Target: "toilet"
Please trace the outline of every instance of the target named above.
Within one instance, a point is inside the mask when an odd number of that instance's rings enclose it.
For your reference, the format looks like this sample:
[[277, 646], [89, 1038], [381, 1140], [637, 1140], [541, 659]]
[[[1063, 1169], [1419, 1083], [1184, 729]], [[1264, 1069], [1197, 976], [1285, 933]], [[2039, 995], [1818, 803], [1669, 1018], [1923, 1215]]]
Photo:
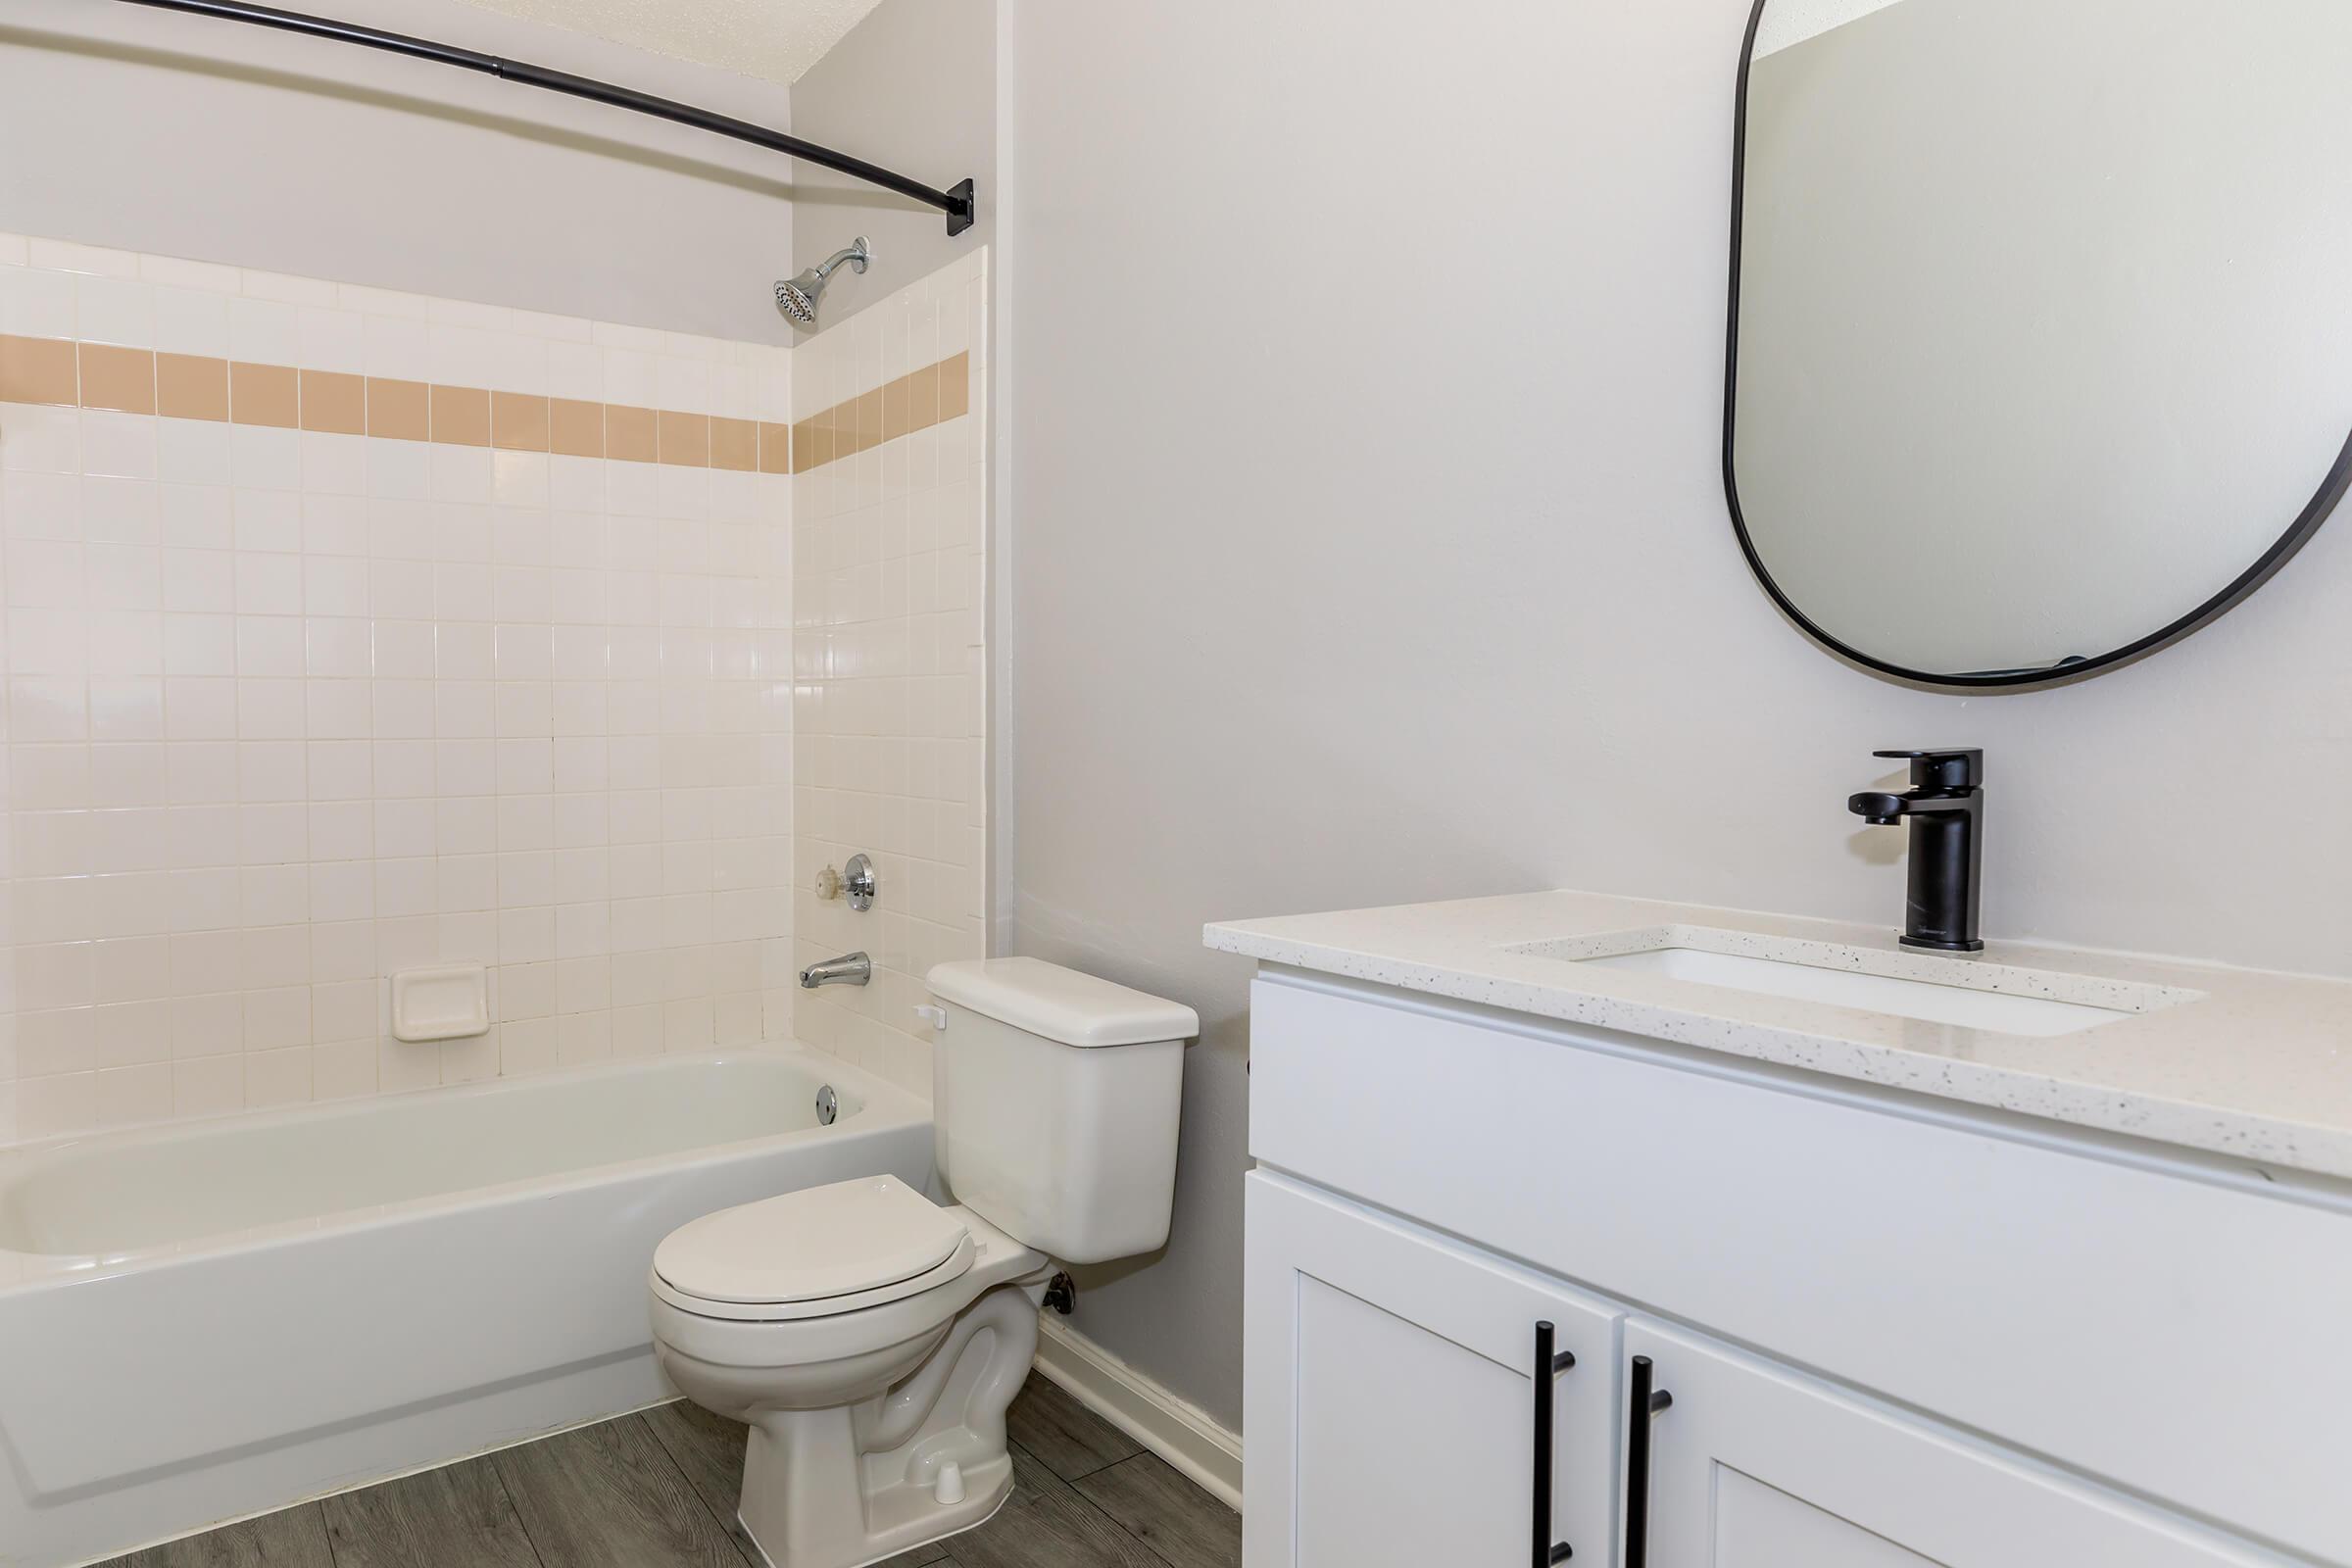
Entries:
[[926, 977], [947, 1017], [934, 1048], [934, 1122], [937, 1176], [958, 1201], [945, 1206], [893, 1175], [862, 1178], [791, 1193], [704, 1216], [675, 1230], [657, 1248], [650, 1277], [655, 1351], [665, 1374], [687, 1398], [750, 1426], [739, 1523], [773, 1568], [858, 1568], [986, 1521], [1013, 1488], [1004, 1418], [1035, 1355], [1040, 1301], [1056, 1265], [1136, 1256], [1165, 1243], [1172, 1200], [1184, 1043], [1199, 1031], [1193, 1009], [1030, 957], [942, 963]]

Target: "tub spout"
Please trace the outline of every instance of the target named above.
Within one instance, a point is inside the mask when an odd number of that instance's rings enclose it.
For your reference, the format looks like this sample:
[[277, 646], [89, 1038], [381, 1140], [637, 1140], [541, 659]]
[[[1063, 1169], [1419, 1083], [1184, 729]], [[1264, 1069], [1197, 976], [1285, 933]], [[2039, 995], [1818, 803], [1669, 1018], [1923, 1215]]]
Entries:
[[826, 985], [845, 984], [863, 986], [869, 983], [871, 976], [871, 961], [867, 954], [858, 952], [810, 965], [800, 971], [799, 981], [803, 988], [813, 989]]

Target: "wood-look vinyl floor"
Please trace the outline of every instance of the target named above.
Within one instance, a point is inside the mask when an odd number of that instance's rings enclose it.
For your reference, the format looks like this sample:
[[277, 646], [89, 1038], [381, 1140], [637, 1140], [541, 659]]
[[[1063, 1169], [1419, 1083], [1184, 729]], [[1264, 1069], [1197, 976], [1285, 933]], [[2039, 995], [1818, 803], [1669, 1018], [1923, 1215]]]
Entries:
[[[744, 1429], [690, 1404], [678, 1402], [120, 1557], [100, 1568], [758, 1568], [759, 1560], [733, 1525], [744, 1453]], [[1009, 1412], [1016, 1492], [995, 1518], [976, 1529], [889, 1560], [890, 1568], [1239, 1568], [1240, 1516], [1042, 1378], [1033, 1377]]]

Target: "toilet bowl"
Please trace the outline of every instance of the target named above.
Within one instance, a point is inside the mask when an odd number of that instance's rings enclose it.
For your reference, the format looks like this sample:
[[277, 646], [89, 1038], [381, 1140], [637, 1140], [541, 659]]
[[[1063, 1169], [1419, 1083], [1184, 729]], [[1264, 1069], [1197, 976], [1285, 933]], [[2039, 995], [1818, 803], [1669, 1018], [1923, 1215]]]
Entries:
[[1054, 1262], [1094, 1262], [1152, 1250], [1165, 1240], [1172, 1195], [1182, 1045], [1198, 1028], [1191, 1009], [1034, 959], [941, 964], [928, 979], [949, 1019], [935, 1046], [935, 1144], [940, 1174], [965, 1200], [947, 1206], [892, 1176], [864, 1178], [796, 1192], [704, 1216], [676, 1230], [658, 1247], [649, 1279], [656, 1358], [681, 1395], [750, 1427], [739, 1523], [771, 1568], [858, 1568], [986, 1521], [1013, 1489], [1004, 1416], [1035, 1357], [1040, 1304]]
[[650, 1279], [656, 1356], [680, 1394], [750, 1427], [740, 1523], [775, 1568], [851, 1568], [985, 1521], [1012, 1490], [1004, 1415], [1030, 1369], [1049, 1262], [966, 1209], [938, 1205], [895, 1178], [879, 1176], [810, 1189], [706, 1216], [675, 1232], [659, 1247]]

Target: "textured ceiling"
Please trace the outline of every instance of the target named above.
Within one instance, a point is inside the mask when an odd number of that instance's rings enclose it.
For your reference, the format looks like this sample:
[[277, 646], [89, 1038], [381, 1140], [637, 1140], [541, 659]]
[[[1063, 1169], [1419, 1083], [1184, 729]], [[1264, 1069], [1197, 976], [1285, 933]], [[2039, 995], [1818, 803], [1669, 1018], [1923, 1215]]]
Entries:
[[552, 25], [565, 27], [651, 52], [787, 84], [796, 80], [874, 7], [878, 0], [466, 0], [481, 8]]

